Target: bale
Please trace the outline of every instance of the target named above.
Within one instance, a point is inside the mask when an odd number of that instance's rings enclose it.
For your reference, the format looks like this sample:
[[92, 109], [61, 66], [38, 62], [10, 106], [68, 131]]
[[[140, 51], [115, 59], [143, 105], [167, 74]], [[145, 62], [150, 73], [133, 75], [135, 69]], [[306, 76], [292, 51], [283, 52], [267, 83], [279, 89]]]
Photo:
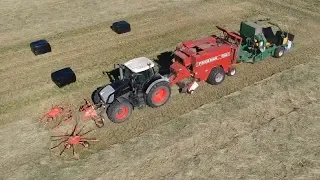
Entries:
[[119, 34], [126, 33], [131, 31], [131, 26], [128, 22], [124, 21], [117, 21], [119, 22], [114, 22], [111, 27], [111, 29], [115, 32]]
[[37, 56], [38, 55], [44, 54], [50, 52], [51, 52], [52, 48], [51, 50], [51, 45], [45, 40], [40, 40], [30, 43], [30, 47], [32, 52]]
[[54, 72], [51, 74], [51, 78], [54, 83], [60, 88], [61, 88], [76, 81], [76, 76], [75, 74], [70, 67], [67, 67]]

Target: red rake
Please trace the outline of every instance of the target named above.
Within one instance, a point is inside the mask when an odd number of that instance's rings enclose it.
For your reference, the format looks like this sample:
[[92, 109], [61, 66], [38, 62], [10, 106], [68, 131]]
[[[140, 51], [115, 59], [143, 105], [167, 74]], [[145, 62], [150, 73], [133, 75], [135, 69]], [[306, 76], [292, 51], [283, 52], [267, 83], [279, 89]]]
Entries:
[[[57, 105], [53, 106], [52, 104], [52, 108], [40, 119], [41, 124], [45, 119], [46, 121], [44, 125], [45, 127], [49, 122], [54, 121], [59, 121], [57, 120], [62, 119], [51, 129], [54, 129], [58, 127], [62, 122], [63, 121], [68, 122], [72, 120], [73, 118], [72, 111], [71, 109], [65, 110], [61, 105]], [[65, 118], [60, 118], [63, 117]]]
[[97, 114], [96, 107], [89, 101], [85, 99], [84, 99], [86, 103], [79, 108], [79, 112], [84, 112], [84, 114], [82, 118], [82, 120], [86, 120], [90, 119], [94, 120], [95, 123], [98, 128], [100, 128], [104, 126], [104, 120], [103, 116]]
[[89, 139], [84, 137], [84, 135], [85, 135], [95, 130], [90, 130], [82, 134], [80, 134], [83, 129], [86, 126], [83, 126], [79, 131], [78, 128], [78, 124], [76, 124], [73, 129], [72, 133], [70, 134], [69, 135], [67, 131], [65, 134], [66, 135], [54, 136], [50, 136], [53, 138], [58, 138], [56, 139], [52, 139], [52, 141], [60, 141], [60, 143], [50, 149], [54, 149], [57, 148], [61, 145], [64, 144], [64, 148], [63, 149], [60, 153], [61, 156], [67, 148], [68, 149], [72, 148], [73, 150], [73, 156], [76, 157], [75, 146], [77, 145], [81, 145], [86, 148], [90, 146], [89, 142], [97, 141], [99, 140], [93, 139]]

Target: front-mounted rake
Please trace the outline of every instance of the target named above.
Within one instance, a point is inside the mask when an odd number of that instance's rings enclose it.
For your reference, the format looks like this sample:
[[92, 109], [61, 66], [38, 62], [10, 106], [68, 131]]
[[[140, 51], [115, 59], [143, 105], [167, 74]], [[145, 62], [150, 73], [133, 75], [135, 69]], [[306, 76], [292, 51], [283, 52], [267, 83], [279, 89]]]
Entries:
[[91, 119], [94, 120], [95, 123], [98, 128], [100, 128], [104, 126], [104, 122], [105, 120], [103, 116], [97, 113], [98, 108], [97, 110], [96, 106], [91, 103], [88, 100], [84, 99], [85, 102], [86, 103], [79, 108], [79, 112], [80, 112], [84, 113], [81, 119], [82, 120], [87, 120]]
[[72, 148], [74, 157], [78, 158], [78, 156], [76, 152], [76, 145], [81, 145], [86, 148], [89, 147], [90, 143], [89, 142], [99, 141], [94, 138], [90, 139], [90, 138], [83, 137], [89, 133], [94, 131], [95, 130], [90, 130], [86, 132], [82, 133], [81, 132], [84, 128], [86, 126], [84, 126], [80, 129], [78, 128], [78, 124], [76, 124], [70, 134], [67, 131], [64, 135], [52, 136], [50, 137], [55, 139], [51, 139], [51, 141], [60, 141], [58, 144], [51, 148], [52, 149], [54, 149], [59, 147], [62, 145], [64, 146], [62, 150], [60, 151], [60, 155], [62, 155], [65, 151], [66, 150]]

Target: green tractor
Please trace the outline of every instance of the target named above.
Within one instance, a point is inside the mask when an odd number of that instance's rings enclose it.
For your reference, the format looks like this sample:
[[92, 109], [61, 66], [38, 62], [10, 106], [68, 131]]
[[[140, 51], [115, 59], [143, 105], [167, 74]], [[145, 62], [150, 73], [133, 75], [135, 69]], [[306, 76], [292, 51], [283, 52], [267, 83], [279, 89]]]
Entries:
[[284, 31], [276, 24], [269, 21], [269, 19], [264, 20], [259, 20], [254, 22], [250, 21], [245, 21], [241, 22], [240, 29], [240, 35], [243, 39], [238, 56], [237, 62], [248, 62], [252, 63], [263, 60], [265, 57], [272, 56], [278, 58], [282, 57], [286, 51], [292, 50], [293, 45], [294, 35]]

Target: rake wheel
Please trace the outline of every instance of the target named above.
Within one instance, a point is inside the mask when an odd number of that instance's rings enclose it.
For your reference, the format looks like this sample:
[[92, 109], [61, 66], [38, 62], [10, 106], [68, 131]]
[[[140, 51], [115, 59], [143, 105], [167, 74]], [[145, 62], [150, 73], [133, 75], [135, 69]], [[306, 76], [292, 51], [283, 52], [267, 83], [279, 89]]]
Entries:
[[72, 120], [73, 118], [72, 110], [71, 109], [69, 104], [68, 108], [65, 108], [60, 105], [52, 105], [52, 108], [40, 119], [40, 123], [44, 123], [42, 122], [45, 121], [44, 127], [51, 122], [54, 121], [59, 122], [51, 129], [54, 129], [60, 126], [60, 125], [64, 120], [64, 122], [68, 122]]
[[86, 126], [84, 126], [80, 129], [78, 129], [78, 124], [76, 124], [70, 134], [69, 135], [67, 131], [64, 135], [55, 136], [51, 136], [51, 138], [57, 138], [55, 139], [51, 139], [51, 141], [60, 141], [58, 144], [51, 148], [51, 150], [60, 147], [62, 144], [64, 147], [61, 152], [60, 150], [60, 155], [62, 155], [65, 151], [66, 150], [72, 148], [73, 152], [73, 156], [76, 157], [76, 145], [81, 145], [86, 148], [90, 146], [90, 142], [99, 141], [94, 138], [95, 139], [91, 139], [84, 137], [87, 134], [95, 130], [90, 130], [86, 132], [81, 134], [81, 132], [84, 128]]

